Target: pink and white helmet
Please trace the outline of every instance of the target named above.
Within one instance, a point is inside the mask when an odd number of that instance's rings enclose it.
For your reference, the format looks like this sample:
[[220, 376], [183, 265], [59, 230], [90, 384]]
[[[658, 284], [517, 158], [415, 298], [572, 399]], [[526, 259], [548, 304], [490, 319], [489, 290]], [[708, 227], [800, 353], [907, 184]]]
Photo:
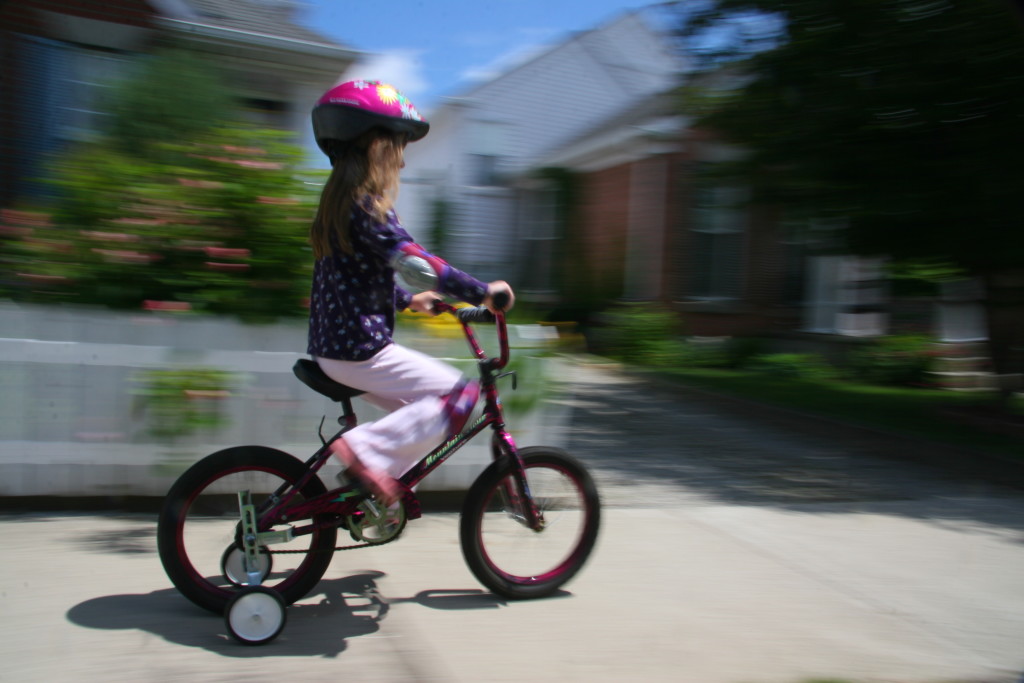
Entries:
[[331, 157], [332, 143], [349, 141], [374, 128], [382, 128], [392, 132], [405, 134], [410, 142], [418, 140], [427, 134], [429, 126], [411, 102], [391, 85], [377, 81], [356, 80], [337, 85], [329, 90], [319, 99], [312, 112], [312, 120], [315, 138], [322, 150]]

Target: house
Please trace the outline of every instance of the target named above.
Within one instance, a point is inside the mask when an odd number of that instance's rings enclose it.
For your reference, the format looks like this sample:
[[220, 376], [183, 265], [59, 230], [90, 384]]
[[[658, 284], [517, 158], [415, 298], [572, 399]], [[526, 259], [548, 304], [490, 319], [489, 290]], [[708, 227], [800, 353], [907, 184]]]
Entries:
[[576, 317], [614, 300], [661, 301], [684, 314], [690, 332], [705, 335], [741, 334], [756, 330], [797, 327], [803, 288], [803, 255], [785, 241], [773, 216], [754, 216], [734, 206], [743, 189], [707, 186], [705, 170], [736, 152], [691, 127], [689, 119], [679, 113], [679, 88], [686, 76], [686, 62], [654, 6], [624, 14], [602, 26], [574, 36], [517, 67], [446, 102], [430, 116], [432, 133], [408, 149], [398, 209], [416, 236], [461, 267], [485, 279], [505, 278], [513, 282], [521, 298]]
[[887, 292], [880, 261], [822, 254], [828, 230], [796, 230], [774, 211], [744, 207], [745, 188], [721, 186], [711, 179], [714, 166], [740, 153], [680, 115], [680, 86], [686, 80], [686, 60], [665, 30], [656, 6], [627, 13], [598, 28], [573, 36], [532, 59], [444, 103], [431, 117], [431, 135], [407, 150], [407, 165], [398, 207], [405, 221], [421, 241], [482, 279], [508, 278], [516, 287], [521, 299], [576, 318], [615, 300], [658, 301], [679, 312], [690, 334], [712, 336], [797, 332], [852, 337], [880, 335], [889, 329]]
[[[598, 28], [574, 36], [493, 79], [447, 100], [430, 116], [431, 134], [408, 149], [398, 210], [418, 238], [478, 277], [516, 279], [510, 271], [530, 273], [538, 279], [525, 288], [542, 297], [550, 286], [543, 281], [556, 271], [555, 236], [544, 232], [554, 226], [541, 189], [531, 192], [524, 180], [543, 168], [550, 153], [586, 131], [624, 114], [649, 97], [676, 85], [683, 63], [664, 34], [655, 29], [642, 10], [623, 15]], [[524, 247], [530, 254], [519, 256]]]
[[226, 72], [252, 120], [267, 126], [292, 131], [309, 150], [315, 149], [307, 117], [312, 104], [360, 54], [297, 24], [292, 18], [298, 4], [293, 0], [83, 0], [72, 3], [59, 0], [27, 0], [0, 4], [0, 102], [5, 103], [0, 113], [0, 206], [7, 206], [38, 189], [36, 179], [41, 175], [46, 159], [69, 142], [89, 136], [103, 115], [97, 106], [101, 90], [157, 45], [170, 42], [195, 51]]

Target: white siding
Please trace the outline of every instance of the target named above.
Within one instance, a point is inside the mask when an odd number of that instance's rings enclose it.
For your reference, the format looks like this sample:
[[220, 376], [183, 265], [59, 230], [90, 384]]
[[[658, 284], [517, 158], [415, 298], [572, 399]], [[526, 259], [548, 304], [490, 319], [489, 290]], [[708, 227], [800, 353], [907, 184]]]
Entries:
[[671, 88], [682, 68], [682, 62], [671, 54], [666, 38], [652, 29], [636, 12], [592, 31], [577, 35], [521, 66], [471, 90], [463, 97], [451, 99], [429, 117], [432, 128], [426, 139], [407, 148], [403, 192], [397, 205], [405, 223], [415, 236], [429, 220], [432, 202], [443, 196], [451, 200], [456, 218], [450, 232], [458, 237], [442, 256], [481, 278], [512, 276], [516, 211], [513, 195], [488, 186], [487, 174], [481, 174], [480, 136], [473, 131], [500, 131], [500, 135], [487, 135], [487, 153], [499, 174], [519, 174], [529, 170], [554, 150], [636, 105], [640, 99]]

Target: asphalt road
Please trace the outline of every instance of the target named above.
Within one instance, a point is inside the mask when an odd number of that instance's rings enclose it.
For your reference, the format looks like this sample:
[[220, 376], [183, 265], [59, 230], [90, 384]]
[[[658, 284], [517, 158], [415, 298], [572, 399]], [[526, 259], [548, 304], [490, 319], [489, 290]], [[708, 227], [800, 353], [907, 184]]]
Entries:
[[268, 646], [247, 649], [228, 639], [222, 620], [197, 609], [171, 589], [155, 553], [155, 520], [150, 515], [38, 513], [0, 516], [3, 561], [0, 565], [0, 681], [458, 681], [572, 681], [797, 682], [815, 680], [918, 682], [1016, 682], [1024, 669], [1024, 493], [998, 482], [905, 456], [908, 442], [725, 404], [701, 396], [664, 393], [600, 368], [586, 368], [573, 378], [569, 446], [595, 472], [606, 508], [598, 549], [581, 575], [558, 598], [508, 604], [483, 591], [463, 564], [457, 541], [457, 514], [436, 512], [412, 523], [397, 544], [339, 554], [316, 591], [289, 609], [285, 634]]

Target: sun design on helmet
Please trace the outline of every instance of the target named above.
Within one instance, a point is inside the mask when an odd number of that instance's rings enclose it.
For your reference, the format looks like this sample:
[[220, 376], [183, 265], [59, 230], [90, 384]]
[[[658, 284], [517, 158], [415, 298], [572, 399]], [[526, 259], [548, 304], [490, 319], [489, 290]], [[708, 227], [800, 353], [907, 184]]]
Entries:
[[377, 84], [377, 93], [380, 100], [385, 104], [389, 105], [395, 103], [400, 96], [393, 86], [383, 83]]

